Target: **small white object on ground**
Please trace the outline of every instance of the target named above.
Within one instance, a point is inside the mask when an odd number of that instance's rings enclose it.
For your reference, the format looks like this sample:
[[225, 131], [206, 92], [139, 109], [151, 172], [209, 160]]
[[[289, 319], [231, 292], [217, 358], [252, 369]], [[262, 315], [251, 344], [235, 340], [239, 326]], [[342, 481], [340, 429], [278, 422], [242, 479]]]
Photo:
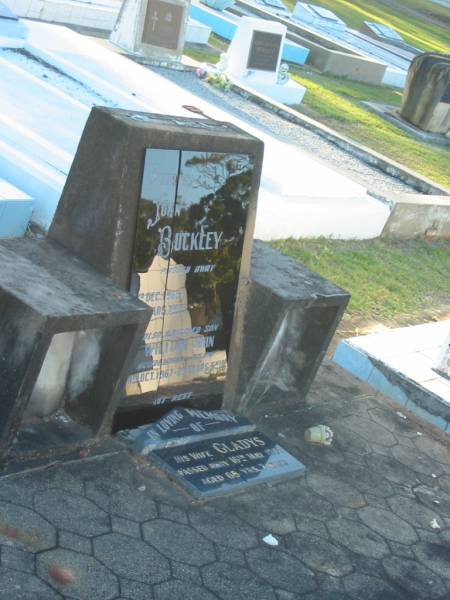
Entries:
[[407, 419], [406, 415], [405, 415], [401, 412], [400, 411], [396, 411], [396, 414], [403, 419]]
[[440, 529], [441, 527], [438, 522], [436, 518], [433, 518], [430, 523], [430, 527], [433, 529]]
[[142, 485], [138, 487], [138, 491], [143, 492], [146, 490], [146, 486], [144, 485]]
[[271, 546], [277, 546], [279, 545], [279, 541], [271, 534], [267, 534], [263, 539], [264, 540], [262, 541]]
[[332, 429], [325, 425], [317, 425], [312, 427], [311, 427], [305, 431], [304, 436], [305, 439], [308, 443], [325, 446], [330, 446], [332, 443], [334, 435]]
[[422, 436], [423, 434], [421, 432], [417, 432], [418, 437], [419, 436]]
[[430, 475], [434, 478], [437, 478], [437, 475], [434, 473], [433, 473]]

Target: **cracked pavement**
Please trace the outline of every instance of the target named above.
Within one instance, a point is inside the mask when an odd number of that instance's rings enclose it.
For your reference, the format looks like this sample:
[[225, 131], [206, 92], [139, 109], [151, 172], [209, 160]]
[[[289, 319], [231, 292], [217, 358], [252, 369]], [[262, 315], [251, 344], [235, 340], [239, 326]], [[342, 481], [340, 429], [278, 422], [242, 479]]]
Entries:
[[[305, 403], [260, 405], [252, 416], [260, 427], [301, 460], [308, 469], [305, 477], [253, 488], [237, 495], [201, 502], [192, 499], [144, 458], [131, 456], [126, 450], [10, 476], [0, 480], [0, 600], [51, 600], [62, 599], [97, 600], [366, 600], [450, 599], [450, 450], [448, 440], [409, 415], [404, 419], [382, 395], [377, 395], [339, 368], [325, 360]], [[331, 449], [305, 444], [303, 430], [320, 422], [333, 428], [336, 437]], [[279, 546], [269, 547], [261, 539], [270, 532], [279, 540]]]

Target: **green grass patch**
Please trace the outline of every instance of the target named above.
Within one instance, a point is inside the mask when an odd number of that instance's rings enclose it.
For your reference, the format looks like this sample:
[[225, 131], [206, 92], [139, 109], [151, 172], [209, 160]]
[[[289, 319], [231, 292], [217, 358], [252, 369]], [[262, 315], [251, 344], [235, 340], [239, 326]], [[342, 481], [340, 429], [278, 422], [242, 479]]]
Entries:
[[[382, 23], [391, 27], [397, 31], [407, 43], [425, 51], [449, 52], [450, 44], [450, 32], [445, 19], [446, 9], [422, 0], [412, 0], [400, 2], [364, 0], [315, 0], [315, 4], [328, 8], [340, 17], [350, 28], [359, 29], [365, 20]], [[421, 11], [442, 21], [442, 25], [429, 21], [418, 14], [411, 13], [408, 8]], [[292, 10], [297, 0], [285, 0], [286, 5]]]
[[429, 243], [421, 240], [397, 241], [390, 240], [350, 241], [332, 240], [323, 238], [296, 240], [292, 239], [275, 241], [271, 244], [283, 253], [301, 262], [309, 268], [347, 290], [353, 295], [347, 313], [352, 317], [360, 317], [368, 321], [386, 318], [390, 319], [420, 314], [424, 311], [438, 310], [450, 305], [450, 242], [446, 241]]
[[322, 75], [304, 71], [291, 74], [293, 78], [308, 89], [299, 110], [354, 140], [365, 145], [414, 170], [442, 185], [450, 188], [450, 148], [428, 144], [418, 140], [370, 111], [359, 103], [363, 100], [400, 106], [402, 93], [387, 87], [368, 85], [329, 75]]
[[202, 63], [216, 64], [220, 60], [220, 56], [213, 52], [195, 47], [186, 45], [182, 53], [192, 59]]
[[183, 54], [199, 62], [204, 63], [217, 64], [220, 59], [220, 54], [216, 51], [225, 52], [229, 45], [228, 41], [214, 34], [211, 34], [209, 40], [209, 46], [204, 47], [192, 46], [186, 45], [183, 51]]

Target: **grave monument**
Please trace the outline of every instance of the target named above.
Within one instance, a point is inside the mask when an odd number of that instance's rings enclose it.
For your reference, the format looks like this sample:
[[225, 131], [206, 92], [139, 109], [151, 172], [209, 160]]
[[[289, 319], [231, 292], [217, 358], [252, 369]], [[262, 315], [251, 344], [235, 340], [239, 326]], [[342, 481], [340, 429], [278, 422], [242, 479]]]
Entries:
[[291, 105], [299, 104], [303, 98], [306, 89], [288, 78], [281, 83], [278, 80], [282, 52], [287, 29], [285, 25], [277, 22], [249, 17], [242, 17], [226, 54], [225, 74], [233, 81], [283, 103]]
[[119, 13], [116, 23], [110, 36], [110, 41], [130, 53], [151, 59], [172, 60], [178, 60], [182, 54], [188, 18], [189, 0], [124, 0]]
[[134, 354], [148, 322], [151, 312], [147, 306], [54, 243], [30, 238], [11, 238], [0, 241], [0, 401], [0, 461], [19, 459], [32, 461], [38, 458], [50, 458], [88, 446], [111, 433], [112, 421]]
[[[233, 325], [239, 282], [248, 283], [257, 195], [261, 169], [263, 146], [260, 141], [227, 123], [95, 107], [89, 117], [48, 236], [153, 308], [153, 312], [125, 386], [123, 400], [117, 416], [117, 428], [123, 428], [150, 421], [177, 405], [203, 409], [220, 408], [230, 359], [229, 348], [236, 333]], [[101, 139], [103, 152], [98, 151]]]
[[450, 54], [424, 53], [414, 58], [409, 68], [400, 114], [401, 117], [416, 127], [427, 132], [447, 135], [450, 128]]

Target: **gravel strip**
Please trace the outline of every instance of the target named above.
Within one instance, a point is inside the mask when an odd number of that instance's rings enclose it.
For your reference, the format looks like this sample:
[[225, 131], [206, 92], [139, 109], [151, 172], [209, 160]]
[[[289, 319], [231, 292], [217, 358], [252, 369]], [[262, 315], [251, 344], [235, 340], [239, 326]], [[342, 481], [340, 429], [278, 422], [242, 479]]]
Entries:
[[353, 180], [363, 185], [372, 193], [377, 196], [383, 196], [395, 192], [417, 193], [415, 189], [399, 180], [386, 174], [375, 167], [371, 166], [313, 132], [299, 125], [290, 122], [233, 92], [224, 92], [213, 87], [198, 79], [192, 71], [178, 71], [171, 69], [152, 66], [148, 68], [168, 79], [179, 86], [224, 110], [246, 121], [253, 126], [273, 135], [279, 139], [288, 143], [294, 144], [336, 170], [347, 175]]

